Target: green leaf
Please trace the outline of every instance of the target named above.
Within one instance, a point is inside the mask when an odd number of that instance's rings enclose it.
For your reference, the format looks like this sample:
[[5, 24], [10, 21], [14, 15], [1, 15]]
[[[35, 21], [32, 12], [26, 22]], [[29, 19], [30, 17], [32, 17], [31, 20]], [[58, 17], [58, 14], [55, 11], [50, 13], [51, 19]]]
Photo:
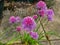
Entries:
[[53, 35], [59, 37], [60, 37], [60, 35], [55, 31], [51, 30], [46, 33], [49, 35]]
[[11, 44], [20, 39], [21, 36], [20, 35], [16, 35], [16, 37], [14, 37], [10, 40], [6, 43], [8, 44]]
[[56, 34], [55, 31], [48, 31], [47, 34], [50, 35], [55, 35]]
[[55, 0], [45, 0], [46, 3], [48, 7], [49, 8], [55, 4]]
[[0, 45], [7, 45], [5, 44], [1, 42], [0, 41]]

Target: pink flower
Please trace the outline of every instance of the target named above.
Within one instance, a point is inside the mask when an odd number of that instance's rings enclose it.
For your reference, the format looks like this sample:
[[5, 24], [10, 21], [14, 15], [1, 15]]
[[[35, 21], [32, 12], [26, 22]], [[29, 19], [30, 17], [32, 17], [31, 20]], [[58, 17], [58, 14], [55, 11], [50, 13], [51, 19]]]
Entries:
[[30, 36], [34, 39], [38, 39], [39, 35], [38, 36], [37, 32], [30, 32]]
[[36, 23], [32, 17], [26, 16], [28, 17], [25, 17], [22, 21], [22, 28], [28, 31], [34, 30], [36, 27]]
[[21, 31], [21, 26], [17, 26], [16, 29], [18, 32]]
[[39, 1], [36, 5], [38, 9], [46, 7], [46, 3], [43, 1]]
[[33, 15], [33, 18], [36, 19], [39, 17], [37, 15]]
[[53, 20], [54, 12], [52, 9], [48, 9], [47, 11], [47, 15], [48, 21], [52, 21]]
[[48, 21], [52, 21], [53, 20], [53, 16], [47, 16], [48, 20]]
[[16, 17], [16, 22], [20, 22], [20, 20], [21, 20], [19, 16]]
[[15, 23], [16, 22], [16, 18], [13, 16], [12, 15], [9, 19], [10, 24], [11, 23]]
[[45, 7], [41, 8], [41, 10], [47, 10], [48, 9], [46, 5]]
[[54, 15], [54, 11], [52, 9], [48, 9], [47, 11], [47, 15], [53, 16]]
[[45, 10], [38, 10], [37, 13], [39, 15], [42, 17], [44, 17], [45, 13]]

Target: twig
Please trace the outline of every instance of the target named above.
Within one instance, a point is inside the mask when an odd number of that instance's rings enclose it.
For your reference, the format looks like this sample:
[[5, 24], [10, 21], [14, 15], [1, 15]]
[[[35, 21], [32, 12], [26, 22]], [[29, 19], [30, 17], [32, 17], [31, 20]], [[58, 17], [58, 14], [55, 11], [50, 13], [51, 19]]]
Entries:
[[46, 33], [46, 32], [42, 23], [40, 19], [40, 23], [45, 34], [45, 36], [50, 45], [51, 45], [51, 43], [47, 34]]

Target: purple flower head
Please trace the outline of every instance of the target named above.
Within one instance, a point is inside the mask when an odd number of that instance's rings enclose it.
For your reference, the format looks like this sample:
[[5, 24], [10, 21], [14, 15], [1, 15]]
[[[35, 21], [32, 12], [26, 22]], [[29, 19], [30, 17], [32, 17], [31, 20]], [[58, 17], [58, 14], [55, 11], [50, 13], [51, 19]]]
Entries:
[[16, 29], [18, 32], [21, 31], [21, 26], [17, 26]]
[[52, 21], [53, 20], [54, 12], [52, 9], [48, 9], [47, 11], [47, 15], [48, 21]]
[[53, 19], [53, 17], [51, 16], [47, 16], [48, 20], [48, 21], [52, 21]]
[[26, 17], [22, 20], [22, 28], [28, 31], [34, 30], [36, 26], [36, 24], [33, 18], [28, 16]]
[[37, 13], [39, 15], [42, 17], [44, 17], [45, 13], [45, 10], [38, 10]]
[[33, 39], [38, 39], [39, 35], [38, 36], [37, 32], [32, 32], [31, 30], [30, 35]]
[[21, 20], [19, 16], [16, 17], [16, 22], [20, 22], [20, 20]]
[[46, 5], [45, 7], [41, 8], [41, 10], [47, 10], [48, 9]]
[[39, 17], [37, 15], [33, 15], [33, 18], [36, 19]]
[[16, 18], [13, 16], [12, 15], [9, 19], [10, 24], [11, 23], [15, 23], [16, 22]]
[[54, 15], [54, 11], [52, 9], [48, 9], [47, 11], [47, 15], [53, 16]]
[[43, 1], [39, 1], [36, 5], [38, 9], [46, 7], [46, 3]]

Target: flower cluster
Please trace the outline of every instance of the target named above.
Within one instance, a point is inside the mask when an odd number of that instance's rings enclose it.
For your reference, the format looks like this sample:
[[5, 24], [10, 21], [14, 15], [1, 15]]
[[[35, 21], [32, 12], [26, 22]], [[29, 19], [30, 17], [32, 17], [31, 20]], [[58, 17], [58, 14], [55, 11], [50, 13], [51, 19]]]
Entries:
[[11, 23], [15, 23], [16, 21], [15, 17], [13, 16], [12, 15], [9, 19], [10, 24]]
[[36, 6], [38, 9], [46, 7], [46, 3], [42, 1], [39, 1], [36, 5]]
[[15, 17], [16, 16], [11, 16], [9, 19], [10, 24], [11, 23], [16, 23], [21, 21], [19, 20], [21, 20], [19, 16]]
[[30, 31], [35, 29], [36, 25], [35, 21], [33, 21], [35, 20], [31, 17], [28, 16], [24, 18], [22, 22], [22, 27], [27, 30]]
[[33, 15], [33, 19], [37, 20], [36, 19], [39, 17], [37, 15]]
[[21, 26], [17, 26], [16, 29], [18, 32], [21, 31]]
[[31, 37], [35, 39], [38, 39], [39, 35], [38, 36], [37, 32], [32, 32], [31, 30], [30, 35]]
[[[36, 24], [35, 20], [38, 19], [38, 15], [39, 17], [43, 17], [47, 16], [48, 21], [52, 21], [54, 15], [54, 11], [52, 9], [48, 9], [46, 3], [42, 1], [40, 1], [36, 4], [37, 10], [37, 14], [36, 14], [31, 17], [32, 16], [27, 16], [23, 18], [20, 18], [18, 15], [17, 17], [13, 16], [10, 17], [9, 20], [10, 23], [18, 23], [18, 21], [21, 25], [20, 26], [16, 26], [16, 29], [19, 33], [23, 28], [24, 32], [25, 30], [28, 35], [29, 34], [32, 39], [38, 39], [39, 37], [38, 33], [33, 31], [35, 30], [37, 25]], [[22, 20], [21, 21], [21, 19], [22, 19]], [[39, 29], [39, 28], [38, 27], [38, 29]], [[28, 32], [29, 33], [27, 33], [27, 32]]]
[[37, 10], [38, 8], [37, 14], [41, 16], [42, 17], [44, 17], [46, 14], [48, 21], [52, 21], [54, 13], [55, 12], [51, 9], [48, 9], [46, 3], [44, 1], [40, 1], [36, 4]]
[[[37, 32], [32, 32], [36, 27], [36, 23], [32, 17], [28, 16], [24, 18], [22, 22], [22, 28], [29, 32], [31, 37], [34, 39], [38, 39], [38, 35]], [[34, 17], [36, 18], [35, 15]]]
[[[21, 26], [17, 26], [16, 29], [18, 32], [21, 31], [21, 28], [23, 28], [25, 30], [30, 33], [32, 31], [36, 28], [36, 22], [34, 21], [34, 17], [36, 19], [37, 18], [37, 15], [34, 15], [33, 17], [28, 16], [22, 19], [22, 21], [21, 21]], [[16, 18], [15, 16], [12, 16], [9, 18], [9, 21], [10, 23], [16, 23], [16, 22], [20, 22], [20, 17], [17, 16]], [[32, 34], [32, 33], [31, 34], [33, 37], [32, 38], [34, 38], [34, 39], [36, 38], [37, 34], [36, 34], [36, 36], [34, 37], [35, 33]], [[21, 27], [21, 26], [23, 26]]]

